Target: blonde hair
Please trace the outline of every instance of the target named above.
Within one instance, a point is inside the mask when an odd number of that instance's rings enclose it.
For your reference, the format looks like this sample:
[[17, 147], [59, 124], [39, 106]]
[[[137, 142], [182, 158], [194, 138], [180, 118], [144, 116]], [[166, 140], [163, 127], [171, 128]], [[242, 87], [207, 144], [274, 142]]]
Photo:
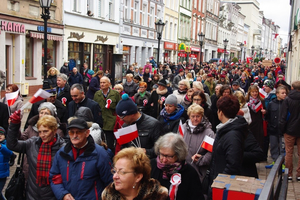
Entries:
[[235, 93], [234, 91], [234, 96], [236, 96], [237, 97], [240, 104], [240, 108], [241, 108], [246, 104], [246, 100], [245, 97], [241, 91], [236, 91]]
[[143, 178], [141, 180], [141, 184], [145, 182], [150, 179], [150, 175], [151, 169], [150, 161], [148, 157], [143, 151], [141, 148], [129, 147], [130, 148], [125, 148], [120, 151], [114, 156], [113, 161], [114, 165], [119, 159], [124, 158], [130, 160], [131, 166], [133, 171], [137, 174], [142, 174], [143, 176]]
[[179, 81], [179, 84], [185, 84], [188, 90], [189, 88], [190, 90], [190, 84], [188, 80], [186, 79], [182, 79], [184, 80]]
[[126, 79], [128, 77], [133, 78], [133, 75], [130, 73], [129, 72], [126, 76]]
[[202, 91], [203, 91], [203, 84], [199, 81], [195, 81], [193, 82], [193, 86], [194, 86], [198, 89]]
[[189, 107], [187, 111], [188, 116], [191, 116], [189, 115], [193, 113], [200, 114], [202, 117], [204, 114], [204, 109], [199, 105], [195, 103], [194, 103], [190, 106]]
[[51, 115], [45, 115], [39, 119], [37, 123], [37, 128], [39, 129], [40, 126], [43, 126], [48, 128], [52, 131], [56, 133], [56, 131], [58, 127], [57, 121], [56, 118]]
[[55, 75], [56, 75], [60, 74], [59, 70], [57, 68], [53, 67], [51, 67], [47, 72], [47, 76], [50, 76], [51, 75], [51, 71], [54, 70], [55, 70]]
[[123, 87], [121, 84], [117, 84], [114, 86], [114, 90], [115, 88], [119, 88], [123, 91], [124, 88]]

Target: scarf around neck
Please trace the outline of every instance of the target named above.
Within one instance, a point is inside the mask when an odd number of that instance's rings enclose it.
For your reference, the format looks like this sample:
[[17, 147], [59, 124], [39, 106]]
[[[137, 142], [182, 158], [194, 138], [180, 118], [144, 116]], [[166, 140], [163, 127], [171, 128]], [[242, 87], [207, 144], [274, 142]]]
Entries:
[[47, 186], [50, 184], [49, 181], [49, 173], [52, 163], [51, 150], [52, 146], [56, 143], [57, 139], [56, 136], [52, 142], [44, 143], [43, 141], [40, 147], [37, 158], [36, 177], [36, 182], [40, 187], [43, 186]]
[[254, 111], [255, 113], [259, 112], [257, 110], [257, 107], [258, 109], [261, 103], [260, 99], [258, 98], [254, 98], [250, 96], [250, 101], [249, 99], [248, 105], [252, 111]]
[[158, 155], [156, 159], [157, 163], [157, 167], [163, 171], [163, 179], [168, 179], [168, 175], [171, 175], [178, 172], [182, 167], [182, 163], [180, 162], [175, 162], [172, 164], [164, 164], [160, 162], [159, 156]]

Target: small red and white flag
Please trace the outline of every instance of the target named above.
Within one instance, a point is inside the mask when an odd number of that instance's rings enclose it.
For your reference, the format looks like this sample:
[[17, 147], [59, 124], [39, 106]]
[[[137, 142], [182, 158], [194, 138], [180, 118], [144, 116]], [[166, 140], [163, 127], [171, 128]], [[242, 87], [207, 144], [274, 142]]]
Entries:
[[178, 130], [181, 136], [183, 137], [184, 135], [183, 126], [182, 128], [183, 125], [181, 120], [180, 120], [178, 128]]
[[272, 40], [276, 39], [279, 34], [275, 33], [274, 35], [274, 39]]
[[255, 107], [255, 109], [256, 113], [263, 108], [263, 106], [261, 102], [259, 102]]
[[8, 106], [12, 106], [15, 102], [17, 99], [19, 95], [19, 90], [17, 90], [17, 91], [9, 93], [6, 93], [5, 95], [7, 102]]
[[115, 132], [114, 133], [114, 134], [118, 142], [118, 144], [122, 145], [132, 141], [133, 140], [139, 137], [137, 128], [136, 124], [132, 124], [134, 125], [128, 126], [117, 130], [119, 131]]
[[261, 98], [265, 99], [266, 96], [267, 98], [267, 93], [261, 88], [259, 88], [259, 94]]
[[208, 150], [206, 151], [212, 152], [213, 148], [214, 139], [206, 135], [204, 138], [204, 139], [201, 146], [202, 148]]
[[253, 56], [255, 59], [256, 55], [256, 51]]
[[30, 104], [31, 102], [32, 104], [42, 100], [50, 97], [51, 95], [52, 94], [44, 90], [40, 89], [32, 96], [33, 97], [29, 100]]

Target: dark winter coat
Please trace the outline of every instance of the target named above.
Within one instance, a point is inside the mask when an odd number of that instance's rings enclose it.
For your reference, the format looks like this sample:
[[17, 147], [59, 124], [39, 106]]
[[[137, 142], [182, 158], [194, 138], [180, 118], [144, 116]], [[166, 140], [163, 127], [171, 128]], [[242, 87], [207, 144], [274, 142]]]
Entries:
[[94, 121], [93, 122], [97, 123], [101, 126], [99, 127], [103, 127], [103, 122], [101, 113], [101, 109], [98, 103], [93, 100], [89, 99], [90, 98], [85, 97], [85, 99], [81, 102], [77, 104], [73, 101], [70, 102], [68, 106], [69, 117], [70, 117], [74, 116], [76, 111], [77, 111], [79, 107], [86, 107], [90, 108], [92, 112], [94, 117]]
[[201, 104], [201, 108], [202, 106], [204, 110], [204, 115], [205, 115], [211, 124], [213, 121], [213, 114], [211, 108], [209, 108], [209, 106], [206, 102], [205, 104]]
[[[181, 174], [181, 182], [178, 188], [176, 196], [176, 200], [204, 200], [204, 197], [202, 193], [202, 185], [196, 170], [189, 164], [184, 161], [183, 160], [183, 165], [181, 169], [177, 172]], [[165, 187], [169, 190], [170, 190], [170, 184], [171, 186], [170, 180], [171, 176], [168, 176], [168, 179], [163, 179], [162, 174], [163, 174], [162, 170], [157, 167], [157, 163], [156, 159], [152, 159], [151, 162], [151, 177], [159, 181], [161, 185]]]
[[[135, 122], [137, 126], [141, 147], [146, 149], [146, 153], [150, 158], [154, 158], [156, 156], [154, 152], [154, 145], [158, 138], [163, 135], [162, 128], [162, 124], [156, 119], [143, 113], [141, 113], [141, 117]], [[131, 142], [126, 144], [122, 145], [122, 148], [133, 146]], [[132, 142], [137, 146], [137, 143], [134, 139]], [[129, 125], [125, 124], [122, 126], [125, 127]]]
[[173, 113], [172, 114], [169, 118], [170, 119], [165, 119], [161, 114], [158, 116], [158, 120], [163, 126], [163, 134], [165, 134], [171, 132], [175, 133], [179, 133], [178, 128], [181, 119], [182, 124], [185, 123], [185, 122], [188, 117], [186, 112], [183, 106], [179, 104], [177, 110]]
[[56, 89], [57, 93], [56, 99], [60, 101], [64, 106], [68, 106], [69, 102], [73, 101], [72, 100], [70, 93], [70, 87], [67, 83], [61, 92], [60, 90], [59, 94], [58, 92], [59, 90], [58, 86]]
[[[164, 102], [167, 97], [168, 97], [169, 93], [167, 89], [166, 89], [163, 91], [159, 91], [157, 87], [157, 89], [151, 93], [151, 96], [148, 102], [147, 106], [151, 106], [150, 109], [151, 109], [151, 113], [150, 115], [155, 118], [157, 118], [162, 108], [163, 110], [164, 106]], [[158, 102], [158, 100], [161, 100], [163, 102], [161, 106]], [[153, 106], [150, 105], [153, 103]]]
[[270, 102], [268, 107], [267, 108], [267, 112], [265, 116], [266, 120], [268, 121], [267, 130], [268, 134], [271, 135], [277, 135], [277, 136], [281, 135], [281, 132], [278, 126], [279, 121], [280, 117], [280, 112], [282, 105], [283, 100], [279, 100], [276, 98]]
[[57, 87], [57, 77], [56, 75], [52, 76], [51, 75], [49, 76], [45, 79], [43, 88], [48, 89]]
[[83, 78], [81, 74], [77, 72], [76, 75], [72, 72], [68, 80], [68, 82], [70, 86], [70, 87], [74, 84], [76, 83], [83, 84]]
[[300, 131], [299, 133], [300, 127], [300, 114], [299, 116], [300, 110], [300, 91], [295, 90], [291, 90], [286, 99], [283, 101], [280, 113], [279, 126], [280, 129], [282, 134], [286, 133], [292, 136], [299, 137], [300, 137]]
[[[140, 94], [141, 93], [136, 93], [134, 96], [134, 100], [137, 105], [138, 109], [144, 113], [149, 115], [150, 113], [149, 106], [147, 106], [147, 104], [150, 98], [151, 95], [147, 90], [145, 94], [142, 98]], [[144, 102], [144, 101], [146, 101], [145, 105]]]
[[96, 76], [92, 78], [89, 84], [89, 88], [86, 94], [86, 97], [91, 99], [93, 100], [95, 92], [96, 93], [99, 89], [100, 91], [100, 80], [99, 76]]
[[8, 124], [9, 114], [8, 108], [9, 109], [7, 105], [3, 103], [0, 102], [0, 114], [1, 112], [0, 119], [0, 126], [2, 126], [7, 132], [8, 128]]
[[[93, 200], [101, 199], [101, 194], [105, 187], [112, 182], [111, 165], [111, 160], [108, 154], [104, 148], [94, 143], [92, 136], [88, 136], [88, 143], [84, 152], [78, 156], [75, 161], [74, 158], [73, 151], [71, 146], [71, 142], [67, 143], [66, 146], [60, 149], [55, 156], [50, 172], [50, 177], [51, 187], [57, 199], [63, 199], [64, 196], [69, 193], [76, 199], [95, 199]], [[62, 180], [58, 181], [55, 179], [58, 174]]]
[[127, 81], [126, 81], [123, 86], [124, 90], [124, 92], [128, 94], [130, 97], [134, 96], [134, 95], [137, 91], [138, 85], [132, 81], [131, 85], [130, 83], [129, 85]]
[[[24, 152], [26, 153], [29, 166], [29, 174], [27, 183], [26, 188], [26, 196], [28, 200], [40, 200], [44, 199], [51, 200], [56, 200], [56, 199], [50, 185], [49, 186], [41, 187], [36, 183], [36, 176], [37, 158], [42, 141], [40, 137], [34, 137], [30, 138], [26, 141], [18, 140], [18, 136], [20, 127], [20, 124], [10, 123], [10, 124], [7, 136], [7, 147], [13, 151], [18, 152]], [[52, 161], [57, 151], [61, 148], [61, 147], [65, 145], [65, 141], [57, 134], [56, 135], [57, 139], [56, 143], [52, 146], [51, 153]]]
[[241, 175], [246, 176], [248, 176], [258, 178], [258, 174], [256, 166], [256, 163], [260, 162], [264, 160], [264, 155], [263, 151], [259, 146], [255, 138], [251, 132], [249, 132], [246, 138], [245, 143], [243, 158], [242, 169]]
[[210, 170], [210, 183], [212, 183], [219, 173], [227, 174], [232, 175], [240, 175], [242, 170], [243, 153], [244, 149], [244, 144], [246, 137], [248, 129], [248, 124], [244, 117], [238, 116], [230, 123], [226, 124], [221, 128], [217, 131], [215, 140], [213, 145], [213, 149], [211, 165]]
[[69, 67], [64, 65], [63, 65], [60, 70], [60, 73], [62, 73], [68, 76], [69, 76]]

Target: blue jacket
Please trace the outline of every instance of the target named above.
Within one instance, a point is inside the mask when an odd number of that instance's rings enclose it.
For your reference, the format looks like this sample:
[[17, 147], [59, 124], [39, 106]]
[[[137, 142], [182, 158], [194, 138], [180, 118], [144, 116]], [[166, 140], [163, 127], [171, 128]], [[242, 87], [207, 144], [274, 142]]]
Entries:
[[9, 161], [11, 156], [13, 152], [6, 147], [6, 140], [5, 140], [1, 142], [0, 155], [0, 178], [5, 178], [9, 176]]
[[78, 71], [76, 75], [73, 73], [71, 73], [70, 78], [69, 76], [68, 82], [70, 86], [70, 88], [73, 84], [77, 83], [82, 84], [83, 82], [83, 78], [82, 76]]
[[64, 196], [69, 193], [76, 199], [84, 200], [88, 200], [92, 199], [95, 200], [101, 199], [101, 194], [105, 187], [113, 181], [111, 171], [111, 160], [106, 150], [101, 146], [95, 144], [93, 138], [89, 135], [87, 147], [84, 152], [74, 160], [72, 148], [70, 141], [66, 146], [62, 148], [56, 153], [50, 172], [50, 177], [51, 187], [57, 199], [59, 200], [63, 199]]
[[89, 84], [89, 88], [86, 94], [86, 97], [92, 99], [93, 101], [94, 97], [95, 91], [96, 93], [99, 89], [100, 91], [100, 78], [97, 76], [96, 76], [92, 78]]

